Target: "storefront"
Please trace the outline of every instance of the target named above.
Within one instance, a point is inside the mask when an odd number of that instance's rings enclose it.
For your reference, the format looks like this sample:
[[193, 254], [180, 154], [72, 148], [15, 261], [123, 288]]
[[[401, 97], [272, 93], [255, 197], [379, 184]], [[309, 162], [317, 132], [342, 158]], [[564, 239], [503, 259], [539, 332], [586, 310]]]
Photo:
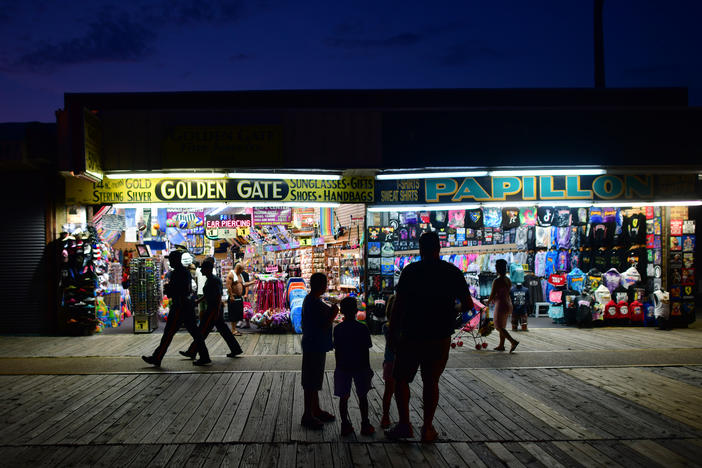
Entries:
[[611, 173], [604, 169], [466, 171], [450, 173], [393, 172], [377, 175], [375, 205], [368, 207], [368, 305], [391, 294], [403, 267], [419, 258], [417, 239], [426, 230], [438, 231], [443, 258], [459, 267], [464, 273], [474, 296], [484, 300], [489, 296], [497, 259], [506, 259], [511, 268], [512, 281], [528, 289], [529, 311], [541, 308], [558, 323], [586, 325], [655, 325], [653, 292], [668, 291], [671, 321], [677, 326], [685, 326], [695, 319], [695, 220], [691, 219], [689, 209], [701, 205], [697, 174], [658, 175], [635, 173]]
[[[215, 257], [218, 275], [224, 279], [239, 261], [256, 281], [245, 298], [245, 316], [258, 329], [269, 331], [300, 330], [300, 289], [304, 290], [312, 273], [323, 272], [329, 277], [328, 298], [332, 300], [363, 292], [365, 205], [373, 200], [373, 177], [343, 177], [338, 174], [290, 174], [281, 178], [268, 178], [267, 174], [210, 174], [192, 178], [176, 174], [160, 176], [152, 174], [113, 175], [98, 183], [70, 177], [66, 182], [67, 211], [84, 216], [65, 226], [62, 241], [66, 247], [62, 271], [62, 319], [72, 333], [91, 332], [95, 323], [97, 331], [121, 326], [125, 318], [134, 317], [129, 323], [136, 333], [153, 331], [167, 315], [169, 301], [163, 297], [163, 282], [168, 271], [167, 253], [177, 246], [188, 250], [186, 266], [197, 265], [207, 256]], [[96, 288], [72, 288], [85, 278], [96, 278]], [[86, 250], [100, 252], [87, 261]], [[205, 281], [193, 269], [197, 281]], [[298, 281], [303, 288], [290, 287]]]

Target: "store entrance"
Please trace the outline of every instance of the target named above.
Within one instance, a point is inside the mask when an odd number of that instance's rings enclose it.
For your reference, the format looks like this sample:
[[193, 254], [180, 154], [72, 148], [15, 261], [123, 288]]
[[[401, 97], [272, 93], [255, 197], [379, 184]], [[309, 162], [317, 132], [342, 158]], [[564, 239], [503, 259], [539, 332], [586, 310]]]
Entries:
[[[352, 204], [302, 207], [280, 206], [267, 207], [216, 205], [209, 206], [125, 206], [88, 207], [85, 217], [92, 220], [83, 229], [74, 225], [64, 239], [69, 246], [64, 269], [67, 274], [87, 274], [83, 280], [91, 287], [81, 289], [83, 298], [76, 298], [72, 281], [62, 281], [61, 288], [63, 321], [72, 325], [72, 334], [106, 334], [159, 333], [163, 331], [169, 308], [169, 299], [163, 294], [171, 269], [166, 256], [173, 249], [184, 249], [182, 263], [191, 271], [193, 299], [201, 298], [206, 280], [199, 268], [205, 258], [214, 257], [216, 274], [223, 282], [223, 311], [225, 320], [235, 320], [232, 324], [240, 333], [301, 333], [301, 303], [308, 290], [310, 276], [317, 271], [327, 275], [329, 284], [326, 300], [336, 302], [349, 294], [359, 297], [359, 308], [363, 313], [362, 292], [365, 284], [364, 261], [365, 204]], [[227, 278], [240, 278], [246, 286], [241, 297], [234, 297], [233, 291], [227, 287]], [[237, 318], [238, 301], [243, 302], [243, 310]], [[206, 307], [203, 301], [196, 312], [201, 314]], [[83, 318], [78, 322], [72, 312], [81, 314]], [[80, 311], [71, 306], [77, 303], [79, 299]]]

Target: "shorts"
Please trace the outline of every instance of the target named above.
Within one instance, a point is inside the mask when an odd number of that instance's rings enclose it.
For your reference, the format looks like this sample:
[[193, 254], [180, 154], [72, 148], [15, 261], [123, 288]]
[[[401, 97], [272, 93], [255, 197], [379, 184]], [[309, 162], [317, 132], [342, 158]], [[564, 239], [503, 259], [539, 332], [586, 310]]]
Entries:
[[324, 377], [325, 364], [326, 356], [326, 352], [303, 352], [302, 359], [302, 368], [301, 383], [304, 390], [318, 391], [322, 389]]
[[384, 361], [383, 364], [383, 379], [384, 381], [388, 381], [389, 379], [393, 379], [393, 373], [395, 362], [393, 361]]
[[228, 313], [230, 322], [237, 322], [243, 320], [244, 305], [243, 298], [239, 297], [235, 297], [228, 300]]
[[340, 397], [348, 397], [351, 391], [352, 381], [355, 385], [356, 390], [356, 394], [360, 397], [366, 396], [371, 387], [373, 372], [371, 369], [364, 369], [355, 371], [351, 371], [342, 369], [336, 369], [334, 373], [334, 395]]
[[448, 359], [451, 339], [451, 336], [446, 338], [430, 340], [408, 340], [400, 344], [397, 350], [393, 372], [393, 377], [397, 380], [408, 383], [413, 381], [418, 369], [421, 368], [421, 373], [423, 382], [432, 381], [437, 381], [445, 368]]

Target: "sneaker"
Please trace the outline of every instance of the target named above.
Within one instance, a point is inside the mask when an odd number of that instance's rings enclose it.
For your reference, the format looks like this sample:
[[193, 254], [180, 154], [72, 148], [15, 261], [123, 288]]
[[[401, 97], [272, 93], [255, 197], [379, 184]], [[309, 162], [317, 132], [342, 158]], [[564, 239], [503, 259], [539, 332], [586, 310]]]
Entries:
[[354, 433], [354, 429], [351, 423], [349, 422], [342, 422], [341, 427], [340, 435], [343, 437], [350, 435]]
[[323, 422], [318, 419], [314, 417], [308, 418], [303, 417], [301, 420], [301, 425], [304, 427], [308, 429], [315, 430], [322, 430], [323, 428]]
[[152, 365], [156, 367], [160, 367], [161, 362], [154, 357], [152, 356], [142, 356], [142, 359], [147, 363]]
[[393, 440], [412, 438], [413, 436], [413, 429], [410, 423], [406, 425], [398, 423], [391, 429], [385, 431], [386, 438]]
[[195, 361], [193, 361], [193, 365], [198, 366], [202, 366], [210, 364], [212, 362], [211, 359], [207, 358], [202, 358], [201, 356], [201, 358]]
[[244, 352], [242, 351], [235, 353], [231, 352], [226, 355], [226, 356], [230, 358], [234, 358], [242, 354]]
[[186, 351], [179, 351], [179, 354], [189, 359], [194, 360], [196, 356], [195, 354], [191, 354]]
[[373, 425], [368, 422], [364, 423], [362, 423], [361, 434], [365, 436], [371, 436], [375, 434], [375, 429]]
[[318, 415], [317, 413], [317, 419], [325, 423], [328, 422], [332, 422], [336, 419], [334, 415], [322, 410], [321, 409]]

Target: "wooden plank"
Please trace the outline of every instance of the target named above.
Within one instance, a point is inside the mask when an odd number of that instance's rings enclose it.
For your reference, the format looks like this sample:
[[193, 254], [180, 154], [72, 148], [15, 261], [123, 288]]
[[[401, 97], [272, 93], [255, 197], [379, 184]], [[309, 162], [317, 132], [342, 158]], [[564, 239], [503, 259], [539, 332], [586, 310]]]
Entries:
[[189, 468], [198, 468], [204, 464], [207, 459], [209, 453], [211, 448], [210, 446], [203, 444], [196, 444], [187, 459], [183, 466], [187, 466]]
[[392, 459], [391, 461], [385, 447], [389, 444], [369, 443], [365, 444], [368, 454], [372, 466], [383, 467], [387, 467], [392, 466]]
[[[467, 466], [468, 462], [463, 459], [454, 448], [455, 443], [437, 443], [432, 445], [438, 452], [441, 456], [446, 465], [452, 468], [456, 468], [460, 467]], [[477, 466], [484, 466], [480, 460], [480, 465], [474, 465]]]
[[313, 444], [297, 444], [296, 459], [296, 466], [301, 468], [306, 467], [313, 467], [315, 458], [314, 453]]
[[528, 451], [530, 455], [536, 459], [539, 463], [548, 468], [561, 468], [565, 466], [540, 447], [541, 444], [534, 442], [521, 442], [520, 444], [524, 449]]
[[404, 459], [408, 462], [410, 466], [415, 467], [431, 467], [432, 465], [425, 456], [424, 451], [424, 444], [418, 443], [410, 443], [408, 444], [397, 444], [401, 449], [401, 450], [404, 455]]
[[[211, 428], [205, 439], [208, 442], [220, 442], [224, 441], [224, 436], [233, 419], [242, 397], [252, 377], [252, 373], [235, 373], [229, 383], [230, 391], [225, 393], [226, 399], [218, 399], [211, 412], [208, 413], [207, 426]], [[201, 432], [205, 433], [204, 428]]]
[[102, 457], [103, 453], [104, 452], [97, 447], [93, 446], [82, 445], [82, 446], [71, 447], [70, 454], [66, 458], [62, 460], [61, 465], [69, 467], [74, 466], [87, 466], [91, 467], [95, 465], [100, 457]]
[[254, 372], [245, 391], [242, 396], [231, 424], [228, 429], [224, 437], [224, 441], [237, 441], [241, 440], [242, 433], [244, 429], [253, 401], [259, 388], [263, 373], [259, 372]]
[[[266, 443], [268, 444], [263, 444], [263, 448], [261, 454], [258, 466], [265, 467], [274, 467], [278, 465], [278, 461], [280, 457], [280, 444]], [[269, 431], [272, 428], [268, 428]]]
[[202, 466], [204, 468], [211, 468], [220, 467], [222, 464], [227, 452], [228, 446], [224, 444], [214, 444], [210, 446], [210, 450], [203, 461]]
[[615, 466], [620, 466], [604, 454], [600, 453], [587, 443], [578, 441], [567, 442], [563, 441], [552, 442], [557, 447], [562, 450], [576, 460], [581, 464], [586, 467]]
[[698, 387], [702, 387], [702, 372], [694, 370], [688, 367], [650, 367], [645, 370], [682, 382]]
[[97, 460], [97, 462], [92, 466], [97, 467], [111, 468], [115, 466], [127, 466], [137, 457], [137, 450], [131, 445], [114, 445], [112, 446], [105, 446], [95, 450], [104, 450], [104, 455]]
[[[243, 442], [266, 442], [272, 439], [271, 427], [264, 427], [262, 423], [264, 419], [266, 409], [269, 398], [275, 393], [279, 396], [280, 386], [282, 379], [281, 373], [275, 372], [276, 373], [266, 372], [262, 374], [261, 381], [253, 396], [250, 410], [246, 419], [244, 428], [239, 440]], [[274, 390], [272, 385], [277, 385], [278, 388]], [[271, 416], [275, 417], [275, 412]]]
[[[180, 431], [174, 435], [170, 442], [184, 443], [185, 442], [205, 442], [206, 438], [209, 434], [211, 427], [208, 422], [214, 424], [215, 420], [211, 415], [213, 407], [221, 408], [221, 403], [227, 396], [227, 385], [233, 374], [224, 373], [220, 374], [213, 374], [208, 380], [200, 393], [196, 398], [201, 398], [201, 403], [195, 411], [190, 416], [186, 424], [182, 425]], [[208, 415], [210, 419], [206, 422]]]
[[[388, 443], [384, 444], [388, 457], [393, 468], [411, 468], [411, 464], [405, 457], [404, 452], [401, 446], [407, 444], [403, 442], [401, 443], [394, 442], [396, 443]], [[370, 452], [370, 446], [369, 449]]]
[[314, 444], [314, 466], [321, 468], [331, 468], [333, 467], [331, 447], [328, 443], [324, 443], [320, 444]]
[[[157, 455], [162, 448], [160, 445], [137, 445], [139, 446], [128, 445], [134, 452], [134, 457], [129, 463], [125, 464], [125, 468], [151, 466], [151, 462]], [[174, 451], [176, 446], [171, 446]]]
[[[373, 466], [368, 450], [368, 444], [348, 444], [349, 449], [353, 466], [357, 467], [370, 468]], [[299, 463], [298, 462], [298, 466], [306, 466]]]
[[280, 444], [279, 457], [278, 461], [276, 465], [277, 468], [292, 468], [296, 466], [296, 459], [297, 445], [293, 443], [286, 444]]
[[279, 409], [273, 433], [273, 442], [290, 442], [292, 439], [292, 424], [299, 425], [299, 421], [293, 420], [293, 406], [295, 405], [294, 396], [295, 374], [291, 372], [287, 372], [283, 374], [283, 380], [279, 404]]
[[630, 468], [637, 468], [642, 466], [651, 467], [660, 466], [648, 458], [647, 458], [627, 445], [620, 441], [599, 441], [595, 442], [590, 442], [590, 444], [603, 454], [622, 466]]
[[344, 468], [352, 466], [352, 462], [351, 455], [348, 444], [345, 444], [341, 442], [332, 442], [330, 445], [331, 448], [333, 465], [336, 468]]
[[228, 449], [224, 458], [221, 465], [222, 468], [235, 468], [239, 466], [246, 444], [231, 444], [227, 445]]
[[671, 466], [693, 466], [694, 464], [690, 462], [680, 455], [675, 453], [652, 440], [632, 440], [622, 442], [635, 450], [647, 458], [652, 460], [660, 465], [668, 467]]
[[174, 446], [177, 447], [172, 453], [169, 459], [165, 461], [164, 465], [161, 465], [159, 457], [161, 454], [161, 451], [153, 461], [152, 459], [152, 464], [157, 463], [157, 466], [187, 466], [186, 463], [196, 446], [188, 444]]
[[510, 467], [524, 468], [525, 466], [517, 457], [506, 448], [503, 444], [495, 442], [489, 442], [485, 444], [487, 448], [501, 460], [505, 464]]
[[499, 466], [503, 464], [500, 460], [483, 442], [477, 443], [466, 444], [463, 448], [464, 451], [467, 447], [470, 447], [470, 450], [480, 458], [485, 465], [492, 467]]

